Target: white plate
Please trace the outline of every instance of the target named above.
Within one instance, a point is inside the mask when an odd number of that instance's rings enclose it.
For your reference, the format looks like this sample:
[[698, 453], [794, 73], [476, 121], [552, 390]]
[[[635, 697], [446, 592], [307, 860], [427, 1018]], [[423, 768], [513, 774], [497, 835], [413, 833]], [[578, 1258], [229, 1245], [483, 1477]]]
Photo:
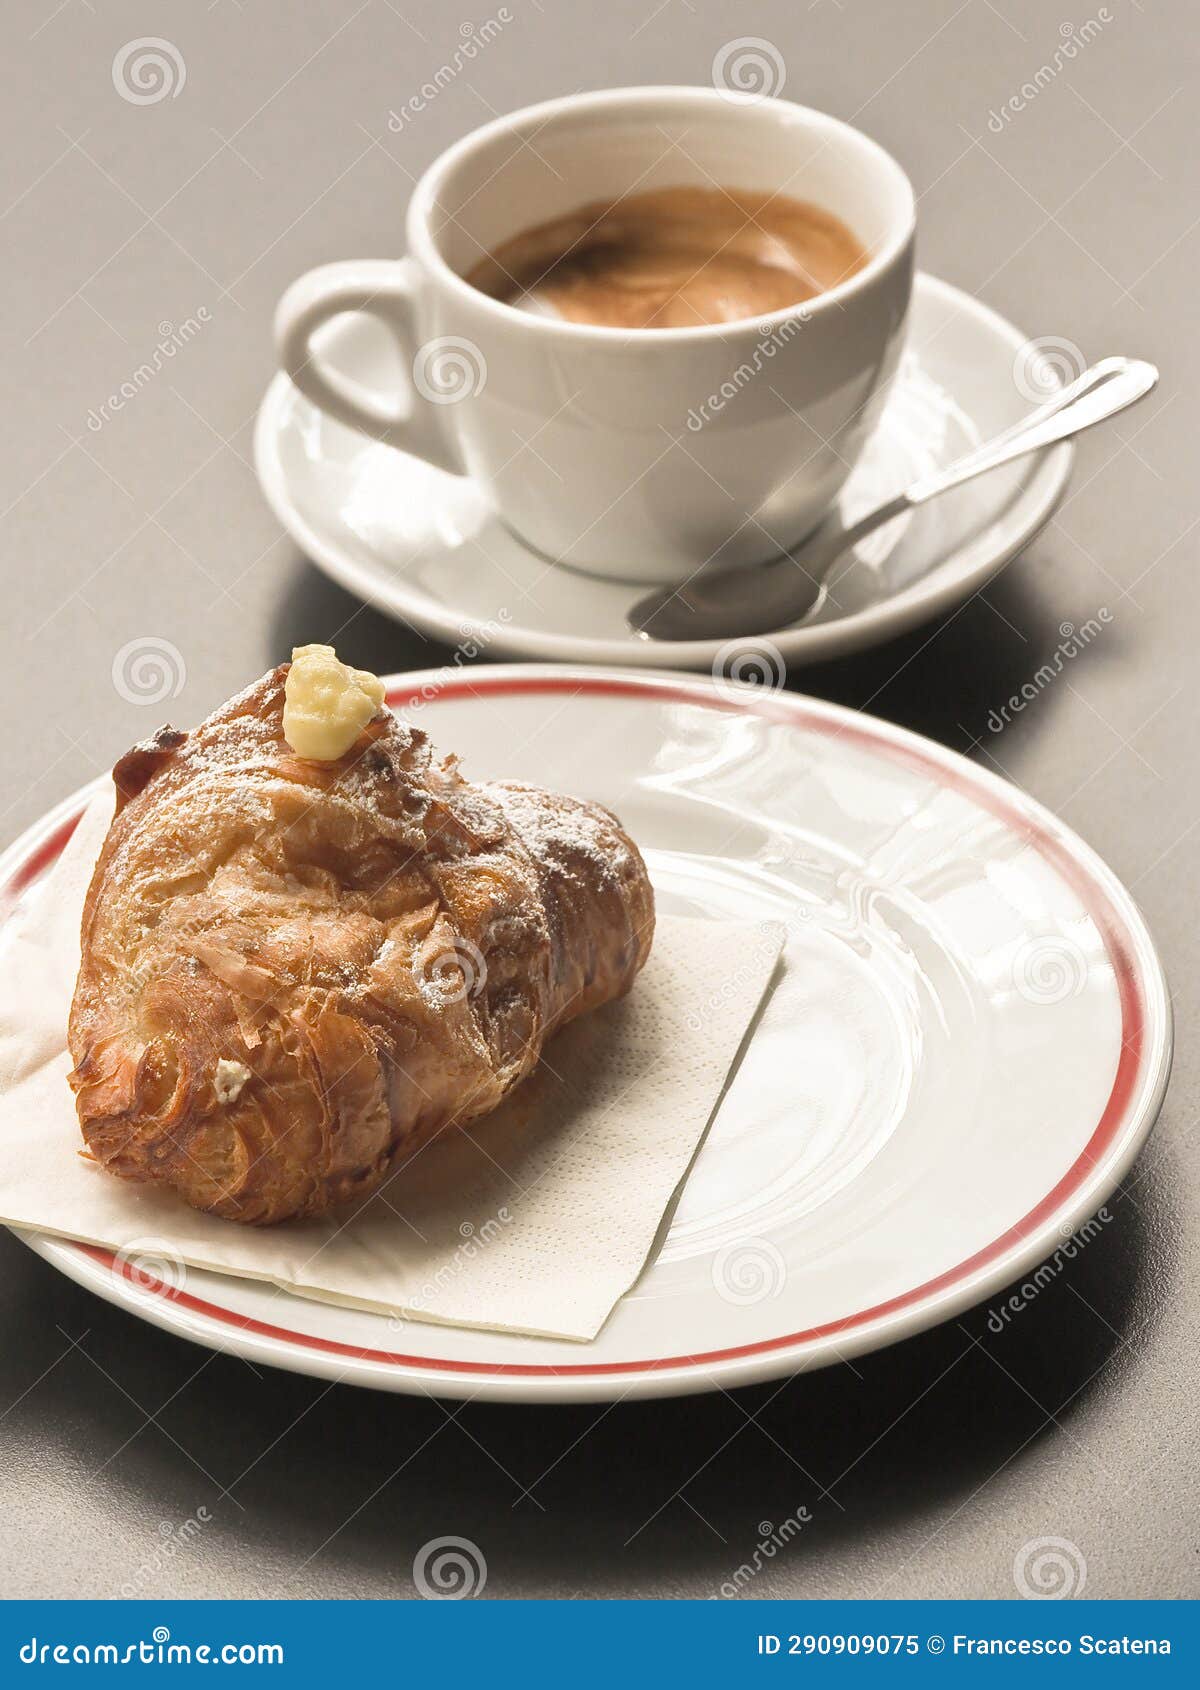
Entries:
[[[256, 425], [255, 452], [259, 478], [271, 508], [302, 549], [337, 582], [385, 612], [454, 647], [466, 642], [483, 653], [562, 661], [710, 669], [724, 642], [646, 642], [627, 628], [624, 614], [647, 589], [579, 574], [535, 555], [499, 522], [475, 485], [356, 434], [322, 415], [280, 374], [269, 387]], [[849, 569], [839, 562], [836, 595], [811, 623], [774, 635], [774, 642], [792, 665], [873, 646], [949, 609], [985, 584], [1049, 518], [1066, 484], [1073, 448], [1064, 444], [983, 478], [868, 536]], [[853, 521], [923, 475], [1015, 422], [1032, 407], [1015, 374], [1029, 365], [1026, 337], [992, 311], [945, 283], [921, 274], [915, 288], [908, 348], [881, 424], [838, 502], [845, 522]], [[321, 354], [360, 383], [394, 390], [403, 380], [394, 346], [376, 320], [359, 316], [332, 324]]]
[[[390, 1390], [531, 1401], [605, 1399], [731, 1387], [834, 1361], [908, 1336], [994, 1294], [1051, 1253], [1105, 1200], [1150, 1130], [1165, 1090], [1171, 1047], [1168, 995], [1151, 940], [1129, 896], [1092, 852], [1029, 798], [943, 748], [881, 721], [785, 693], [640, 672], [526, 666], [395, 677], [389, 701], [421, 700], [419, 720], [441, 747], [458, 750], [471, 776], [508, 776], [582, 793], [614, 807], [646, 851], [662, 908], [711, 917], [780, 918], [790, 926], [787, 969], [693, 1169], [660, 1252], [591, 1345], [408, 1323], [401, 1352], [385, 1318], [300, 1299], [266, 1285], [190, 1270], [183, 1285], [132, 1282], [104, 1251], [38, 1236], [27, 1241], [57, 1268], [145, 1319], [252, 1360]], [[82, 805], [78, 796], [19, 841], [0, 862], [0, 897], [16, 898], [57, 856]]]

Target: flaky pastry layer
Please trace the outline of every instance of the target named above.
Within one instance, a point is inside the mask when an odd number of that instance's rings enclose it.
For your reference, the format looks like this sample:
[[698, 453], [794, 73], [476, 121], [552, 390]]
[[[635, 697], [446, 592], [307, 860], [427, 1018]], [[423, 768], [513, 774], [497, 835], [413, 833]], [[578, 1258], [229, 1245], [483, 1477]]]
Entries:
[[282, 736], [284, 664], [187, 733], [165, 728], [116, 764], [117, 811], [88, 890], [82, 925], [82, 959], [69, 1025], [73, 1087], [86, 1146], [111, 1174], [172, 1186], [189, 1205], [249, 1224], [315, 1215], [373, 1190], [430, 1135], [485, 1114], [536, 1065], [546, 1039], [568, 1020], [628, 991], [650, 950], [654, 920], [653, 895], [639, 851], [603, 807], [514, 784], [467, 782], [452, 759], [434, 760], [425, 734], [381, 711], [342, 759], [326, 763], [297, 758]]

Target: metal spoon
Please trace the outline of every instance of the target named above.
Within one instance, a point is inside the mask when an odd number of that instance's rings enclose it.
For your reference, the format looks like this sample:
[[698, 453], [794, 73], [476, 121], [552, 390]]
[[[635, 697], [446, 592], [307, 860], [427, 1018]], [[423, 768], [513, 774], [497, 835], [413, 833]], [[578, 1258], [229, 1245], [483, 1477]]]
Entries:
[[806, 617], [825, 596], [831, 568], [841, 556], [879, 526], [982, 474], [1022, 456], [1068, 438], [1111, 417], [1148, 394], [1158, 382], [1158, 369], [1142, 360], [1113, 357], [1098, 362], [1022, 420], [944, 468], [925, 477], [847, 528], [834, 517], [826, 521], [798, 555], [784, 554], [763, 566], [698, 573], [680, 584], [659, 589], [638, 601], [627, 613], [627, 624], [643, 638], [673, 641], [759, 635], [778, 631]]

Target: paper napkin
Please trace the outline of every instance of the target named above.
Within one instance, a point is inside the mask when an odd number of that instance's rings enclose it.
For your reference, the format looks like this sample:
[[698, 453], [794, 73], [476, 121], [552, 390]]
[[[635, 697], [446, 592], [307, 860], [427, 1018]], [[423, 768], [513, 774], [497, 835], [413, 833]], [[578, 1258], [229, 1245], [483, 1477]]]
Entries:
[[594, 1337], [645, 1264], [712, 1115], [779, 957], [782, 926], [661, 916], [650, 959], [629, 996], [575, 1022], [548, 1043], [540, 1068], [498, 1110], [430, 1143], [382, 1189], [351, 1212], [261, 1230], [192, 1211], [170, 1192], [121, 1182], [85, 1159], [70, 1088], [64, 1032], [79, 959], [79, 926], [84, 895], [113, 807], [107, 794], [91, 804], [51, 874], [14, 913], [0, 937], [0, 1216], [7, 1224], [63, 1235], [138, 1255], [271, 1282], [296, 1294], [425, 1321], [587, 1340]]

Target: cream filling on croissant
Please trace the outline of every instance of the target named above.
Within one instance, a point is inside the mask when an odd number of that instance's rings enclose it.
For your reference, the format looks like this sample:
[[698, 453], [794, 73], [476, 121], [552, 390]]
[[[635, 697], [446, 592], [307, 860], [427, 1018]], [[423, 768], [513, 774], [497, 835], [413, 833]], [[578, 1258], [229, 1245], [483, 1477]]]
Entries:
[[369, 672], [353, 669], [339, 660], [332, 646], [313, 644], [293, 649], [291, 666], [286, 679], [282, 725], [286, 742], [298, 756], [319, 761], [332, 761], [344, 756], [384, 703], [383, 681]]

